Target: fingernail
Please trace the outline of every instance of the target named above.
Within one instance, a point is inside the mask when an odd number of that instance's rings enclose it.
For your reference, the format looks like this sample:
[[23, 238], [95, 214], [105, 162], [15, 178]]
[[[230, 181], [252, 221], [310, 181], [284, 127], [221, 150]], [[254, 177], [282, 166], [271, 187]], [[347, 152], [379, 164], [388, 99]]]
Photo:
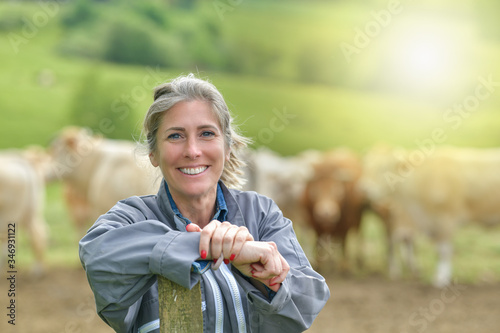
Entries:
[[236, 255], [235, 254], [231, 254], [230, 259], [228, 260], [233, 261], [234, 260]]
[[203, 250], [202, 250], [200, 255], [202, 259], [206, 259], [207, 255], [207, 251]]
[[270, 283], [269, 286], [274, 286], [278, 283]]
[[228, 259], [224, 259], [224, 262], [226, 265], [229, 264], [229, 260]]

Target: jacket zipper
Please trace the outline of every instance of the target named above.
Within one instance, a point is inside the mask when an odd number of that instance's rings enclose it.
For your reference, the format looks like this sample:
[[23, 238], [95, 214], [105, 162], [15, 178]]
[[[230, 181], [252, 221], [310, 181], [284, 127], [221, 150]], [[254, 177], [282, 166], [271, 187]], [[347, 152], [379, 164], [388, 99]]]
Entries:
[[246, 323], [245, 316], [243, 308], [242, 301], [237, 282], [232, 274], [224, 263], [221, 267], [221, 271], [230, 289], [231, 294], [233, 299], [233, 303], [235, 308], [238, 322], [238, 333], [247, 333], [246, 327]]
[[215, 303], [216, 320], [215, 321], [215, 333], [223, 333], [224, 312], [223, 308], [222, 297], [221, 291], [216, 281], [212, 271], [208, 269], [205, 274], [211, 286], [214, 295]]

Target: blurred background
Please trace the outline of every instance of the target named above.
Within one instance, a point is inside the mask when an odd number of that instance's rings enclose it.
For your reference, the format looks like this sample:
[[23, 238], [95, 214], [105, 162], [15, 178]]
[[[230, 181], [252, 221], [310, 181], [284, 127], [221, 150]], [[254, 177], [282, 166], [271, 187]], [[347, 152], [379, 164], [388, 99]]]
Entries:
[[[382, 1], [378, 0], [337, 1], [229, 0], [98, 1], [82, 0], [48, 1], [0, 1], [0, 150], [23, 149], [36, 145], [46, 149], [66, 126], [81, 126], [107, 138], [134, 141], [139, 139], [142, 119], [152, 100], [152, 90], [158, 84], [182, 74], [193, 73], [214, 83], [224, 96], [243, 134], [254, 139], [253, 148], [265, 147], [286, 158], [309, 150], [322, 151], [345, 146], [361, 156], [378, 143], [409, 149], [447, 145], [460, 147], [491, 148], [500, 146], [500, 27], [498, 19], [500, 2], [489, 0]], [[362, 229], [369, 254], [365, 268], [348, 276], [328, 275], [333, 298], [311, 330], [317, 332], [424, 332], [498, 331], [498, 298], [491, 297], [500, 291], [500, 231], [497, 226], [486, 230], [474, 225], [461, 228], [454, 237], [454, 282], [466, 287], [455, 292], [456, 301], [444, 302], [442, 292], [430, 286], [437, 260], [432, 243], [425, 236], [417, 239], [416, 252], [422, 275], [416, 280], [407, 277], [395, 282], [387, 279], [383, 224], [371, 214]], [[44, 260], [49, 268], [43, 278], [32, 278], [29, 272], [35, 261], [27, 234], [20, 228], [17, 234], [17, 263], [19, 267], [19, 307], [17, 332], [110, 332], [93, 311], [93, 299], [79, 264], [77, 243], [82, 234], [71, 220], [60, 181], [51, 181], [45, 186], [44, 216], [48, 226], [48, 248]], [[42, 305], [49, 299], [57, 305], [50, 309]]]

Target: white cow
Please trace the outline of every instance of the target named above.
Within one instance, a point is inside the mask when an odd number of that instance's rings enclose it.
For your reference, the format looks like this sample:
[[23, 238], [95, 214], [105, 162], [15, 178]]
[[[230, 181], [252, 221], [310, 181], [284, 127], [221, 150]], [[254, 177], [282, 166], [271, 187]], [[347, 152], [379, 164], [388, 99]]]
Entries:
[[80, 233], [96, 220], [98, 216], [106, 212], [118, 201], [134, 195], [157, 194], [160, 178], [147, 157], [136, 153], [137, 145], [132, 142], [106, 139], [92, 134], [86, 129], [74, 127], [70, 127], [62, 130], [58, 137], [51, 143], [51, 153], [55, 161], [54, 174], [64, 182], [65, 197], [70, 213], [75, 221]]
[[492, 225], [500, 223], [500, 207], [498, 199], [500, 192], [500, 149], [473, 149], [442, 147], [430, 152], [375, 148], [366, 155], [362, 185], [373, 205], [387, 208], [393, 235], [393, 240], [405, 238], [409, 244], [417, 231], [422, 231], [429, 235], [436, 243], [439, 257], [439, 261], [435, 278], [435, 284], [441, 287], [451, 283], [452, 238], [457, 228], [468, 222], [476, 222], [485, 225]]
[[[17, 240], [20, 230], [26, 230], [35, 259], [34, 273], [39, 274], [43, 272], [44, 255], [47, 245], [47, 225], [44, 217], [45, 189], [45, 169], [47, 158], [41, 150], [31, 150], [21, 151], [9, 150], [0, 153], [0, 226], [2, 230], [2, 237], [1, 242], [4, 253], [9, 243], [11, 249], [18, 246]], [[2, 254], [1, 262], [6, 263], [7, 254]], [[7, 264], [17, 264], [7, 260]], [[10, 260], [17, 260], [13, 256]]]

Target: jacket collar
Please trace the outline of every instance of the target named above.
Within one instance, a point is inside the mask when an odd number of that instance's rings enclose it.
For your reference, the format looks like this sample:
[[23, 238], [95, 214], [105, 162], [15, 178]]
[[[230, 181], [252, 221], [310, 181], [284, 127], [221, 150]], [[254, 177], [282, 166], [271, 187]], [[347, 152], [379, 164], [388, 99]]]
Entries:
[[173, 211], [169, 202], [169, 200], [166, 188], [166, 183], [164, 179], [161, 182], [161, 184], [156, 198], [158, 206], [166, 218], [168, 224], [171, 228], [181, 230], [182, 232], [182, 228], [178, 228], [178, 226], [174, 219], [175, 215]]
[[237, 190], [229, 190], [222, 181], [219, 181], [226, 203], [228, 211], [227, 217], [227, 221], [235, 225], [242, 226], [246, 226], [245, 220], [240, 208], [233, 193]]

